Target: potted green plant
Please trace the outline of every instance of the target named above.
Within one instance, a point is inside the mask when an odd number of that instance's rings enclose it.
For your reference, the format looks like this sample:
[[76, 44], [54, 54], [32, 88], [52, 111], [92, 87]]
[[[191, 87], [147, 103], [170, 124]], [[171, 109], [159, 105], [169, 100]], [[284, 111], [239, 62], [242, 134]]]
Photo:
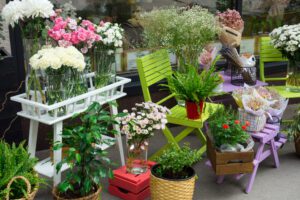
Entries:
[[251, 124], [247, 121], [243, 124], [238, 120], [238, 116], [236, 112], [232, 111], [232, 108], [225, 108], [224, 106], [220, 106], [209, 119], [208, 123], [207, 142], [207, 156], [210, 161], [212, 167], [217, 175], [235, 174], [244, 173], [251, 173], [253, 170], [253, 166], [254, 152], [253, 150], [254, 142], [250, 136], [246, 131], [247, 127]]
[[191, 167], [193, 163], [197, 162], [201, 158], [199, 154], [196, 150], [191, 150], [189, 145], [185, 144], [182, 148], [172, 145], [166, 150], [165, 150], [161, 156], [157, 158], [157, 164], [152, 167], [151, 170], [150, 186], [151, 194], [151, 199], [155, 200], [170, 199], [179, 199], [192, 200], [193, 198], [194, 188], [196, 176], [194, 169]]
[[[93, 102], [84, 113], [80, 114], [80, 124], [77, 126], [70, 129], [64, 129], [62, 135], [63, 141], [68, 140], [67, 145], [68, 143], [69, 148], [67, 156], [56, 166], [56, 170], [59, 171], [64, 163], [68, 164], [71, 168], [67, 172], [66, 178], [58, 186], [53, 189], [53, 193], [54, 199], [60, 200], [67, 199], [77, 199], [94, 200], [99, 199], [101, 191], [100, 180], [107, 176], [111, 178], [114, 176], [111, 167], [112, 163], [108, 157], [108, 153], [95, 145], [98, 144], [111, 144], [112, 141], [108, 139], [103, 139], [103, 134], [118, 134], [117, 130], [110, 129], [110, 126], [118, 123], [115, 118], [124, 116], [121, 113], [116, 116], [111, 116], [109, 112], [97, 102]], [[64, 146], [64, 142], [53, 145], [55, 150], [59, 149]]]
[[162, 84], [162, 86], [169, 88], [170, 92], [174, 93], [177, 99], [186, 101], [185, 103], [187, 114], [188, 119], [199, 119], [201, 116], [206, 98], [215, 94], [214, 90], [219, 84], [223, 82], [223, 81], [217, 73], [215, 73], [215, 69], [214, 65], [207, 70], [204, 70], [199, 74], [196, 68], [192, 66], [189, 66], [186, 73], [184, 73], [177, 71], [172, 75], [167, 78], [167, 84]]
[[230, 148], [233, 150], [237, 148], [243, 148], [237, 144], [243, 145], [247, 145], [247, 141], [250, 137], [250, 136], [246, 131], [247, 127], [251, 124], [247, 121], [243, 125], [238, 119], [238, 115], [233, 110], [232, 112], [232, 108], [227, 108], [223, 106], [220, 106], [216, 112], [211, 116], [208, 122], [209, 126], [209, 131], [213, 138], [213, 142], [216, 147], [221, 150], [224, 148]]
[[289, 139], [293, 139], [294, 140], [296, 153], [299, 157], [300, 155], [300, 108], [299, 106], [297, 114], [295, 115], [293, 120], [289, 126], [288, 131], [288, 135]]
[[34, 171], [34, 167], [37, 163], [37, 159], [31, 158], [27, 151], [24, 147], [24, 142], [18, 145], [12, 144], [11, 146], [3, 141], [0, 141], [0, 199], [6, 199], [33, 200], [38, 190], [40, 184], [43, 183], [43, 179], [39, 178], [37, 173]]

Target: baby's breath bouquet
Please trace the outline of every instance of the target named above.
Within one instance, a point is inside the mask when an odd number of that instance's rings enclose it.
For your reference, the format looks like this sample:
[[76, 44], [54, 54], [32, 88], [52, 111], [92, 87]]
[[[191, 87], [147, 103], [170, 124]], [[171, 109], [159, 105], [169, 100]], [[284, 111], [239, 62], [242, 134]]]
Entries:
[[150, 12], [144, 13], [141, 18], [141, 23], [144, 29], [144, 33], [146, 41], [149, 47], [158, 48], [156, 47], [168, 48], [173, 52], [174, 52], [179, 60], [180, 70], [182, 71], [186, 71], [186, 64], [198, 66], [198, 57], [205, 45], [214, 40], [218, 34], [219, 30], [217, 23], [213, 14], [209, 13], [208, 10], [199, 6], [195, 6], [191, 8], [178, 8], [172, 7], [165, 9], [155, 9]]

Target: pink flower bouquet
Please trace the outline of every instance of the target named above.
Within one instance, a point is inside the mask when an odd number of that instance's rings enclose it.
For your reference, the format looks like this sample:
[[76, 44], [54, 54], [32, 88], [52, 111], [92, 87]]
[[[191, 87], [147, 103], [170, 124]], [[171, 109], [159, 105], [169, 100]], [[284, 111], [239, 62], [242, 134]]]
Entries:
[[212, 61], [216, 58], [217, 54], [218, 51], [216, 47], [209, 46], [205, 48], [204, 48], [202, 52], [199, 57], [199, 62], [203, 67], [206, 70], [208, 70], [212, 63]]
[[242, 32], [244, 28], [244, 22], [239, 12], [235, 10], [233, 10], [227, 9], [226, 11], [222, 13], [218, 12], [217, 15], [218, 18], [221, 25], [229, 27], [233, 29], [242, 33]]
[[93, 23], [88, 20], [83, 20], [78, 22], [76, 19], [69, 18], [69, 16], [66, 20], [59, 16], [53, 19], [54, 26], [48, 30], [48, 36], [54, 40], [55, 41], [56, 41], [59, 46], [64, 47], [74, 46], [81, 50], [82, 53], [87, 53], [89, 48], [90, 49], [93, 45], [94, 43], [101, 40], [101, 36], [96, 33], [95, 27], [96, 27]]

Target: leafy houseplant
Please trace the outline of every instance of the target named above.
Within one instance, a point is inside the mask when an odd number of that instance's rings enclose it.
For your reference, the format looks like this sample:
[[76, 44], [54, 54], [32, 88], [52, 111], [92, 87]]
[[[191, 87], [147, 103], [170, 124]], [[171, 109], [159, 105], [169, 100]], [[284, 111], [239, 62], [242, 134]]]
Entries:
[[[65, 163], [69, 165], [71, 169], [67, 172], [66, 179], [59, 184], [58, 187], [53, 189], [53, 194], [56, 199], [79, 199], [83, 197], [86, 199], [98, 199], [101, 191], [100, 183], [100, 179], [107, 176], [111, 177], [114, 176], [110, 167], [112, 164], [109, 158], [107, 157], [108, 153], [100, 148], [96, 148], [96, 144], [111, 144], [112, 141], [107, 139], [103, 139], [102, 134], [117, 134], [116, 130], [109, 129], [110, 125], [118, 124], [114, 117], [122, 117], [122, 113], [117, 116], [111, 116], [109, 112], [104, 109], [98, 102], [93, 102], [88, 108], [80, 117], [81, 124], [71, 129], [64, 129], [62, 134], [63, 140], [68, 140], [67, 144], [69, 147], [68, 154], [56, 167], [57, 171], [60, 171], [63, 164]], [[59, 149], [64, 146], [64, 142], [53, 145], [55, 150]]]
[[158, 164], [154, 165], [151, 170], [151, 182], [150, 186], [151, 190], [151, 198], [155, 200], [156, 199], [174, 199], [184, 199], [188, 200], [193, 198], [194, 187], [195, 181], [195, 172], [191, 166], [194, 163], [200, 160], [200, 156], [196, 150], [191, 150], [189, 146], [186, 143], [180, 150], [176, 145], [171, 145], [169, 149], [165, 150], [161, 156], [156, 160]]
[[298, 111], [296, 115], [293, 120], [293, 122], [289, 125], [288, 132], [289, 139], [294, 139], [296, 152], [297, 155], [300, 156], [300, 108], [298, 108]]
[[214, 90], [219, 84], [223, 82], [223, 81], [215, 71], [214, 65], [207, 70], [204, 70], [199, 74], [196, 68], [192, 66], [189, 66], [186, 73], [176, 71], [173, 75], [167, 78], [168, 84], [162, 85], [166, 87], [173, 93], [174, 93], [177, 98], [186, 102], [187, 114], [188, 119], [196, 119], [200, 118], [203, 108], [205, 99], [215, 94]]
[[229, 108], [229, 109], [222, 106], [218, 108], [214, 115], [210, 117], [209, 122], [209, 130], [213, 137], [213, 141], [215, 146], [220, 149], [220, 148], [225, 147], [222, 145], [228, 145], [232, 147], [236, 147], [237, 144], [246, 144], [248, 139], [250, 138], [249, 133], [248, 135], [245, 131], [250, 124], [248, 121], [244, 124], [241, 124], [236, 113], [231, 110], [233, 109]]
[[214, 41], [219, 31], [218, 25], [213, 14], [209, 13], [208, 10], [198, 6], [194, 6], [190, 8], [177, 8], [173, 7], [161, 9], [155, 9], [150, 12], [144, 13], [141, 18], [141, 23], [143, 27], [146, 42], [148, 47], [155, 48], [169, 48], [174, 53], [179, 60], [179, 69], [182, 73], [186, 71], [186, 64], [197, 66], [198, 64], [198, 57], [205, 45], [212, 41]]
[[[134, 108], [132, 108], [132, 112], [120, 119], [122, 123], [121, 133], [124, 133], [127, 137], [128, 153], [127, 157], [126, 168], [127, 172], [134, 174], [140, 174], [146, 172], [148, 168], [147, 161], [147, 152], [149, 144], [148, 141], [149, 138], [154, 135], [154, 130], [164, 129], [167, 122], [166, 114], [170, 112], [166, 107], [150, 102], [144, 102], [142, 103], [136, 103]], [[127, 113], [128, 111], [124, 109], [124, 113]]]
[[[40, 183], [44, 183], [42, 179], [38, 177], [37, 173], [33, 169], [37, 161], [37, 159], [31, 158], [27, 151], [24, 147], [24, 142], [19, 145], [10, 145], [4, 142], [5, 141], [0, 141], [0, 199], [6, 199], [8, 194], [9, 199], [33, 199], [39, 187]], [[18, 179], [13, 182], [9, 188], [8, 184], [14, 177], [18, 177], [21, 176], [28, 180], [31, 186], [32, 190], [28, 193], [26, 192], [27, 188], [26, 183], [22, 180]]]

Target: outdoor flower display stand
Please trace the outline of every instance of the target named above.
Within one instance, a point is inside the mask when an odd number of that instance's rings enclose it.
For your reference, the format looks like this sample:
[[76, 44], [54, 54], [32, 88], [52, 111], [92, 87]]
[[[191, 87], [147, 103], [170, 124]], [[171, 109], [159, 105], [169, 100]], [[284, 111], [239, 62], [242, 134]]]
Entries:
[[[88, 92], [60, 102], [50, 105], [44, 104], [27, 99], [25, 93], [11, 97], [11, 100], [21, 103], [22, 107], [22, 111], [18, 112], [18, 115], [30, 119], [30, 124], [28, 146], [29, 146], [28, 150], [31, 156], [34, 157], [36, 152], [36, 148], [38, 132], [38, 127], [39, 123], [50, 125], [52, 125], [54, 130], [53, 139], [54, 142], [62, 142], [62, 137], [63, 121], [71, 117], [76, 113], [80, 113], [86, 110], [91, 103], [95, 101], [99, 102], [102, 105], [109, 102], [114, 101], [127, 95], [123, 91], [125, 84], [130, 82], [130, 79], [117, 76], [116, 78], [116, 82], [98, 89], [95, 88], [94, 81], [95, 73], [86, 74], [85, 77], [88, 83]], [[61, 180], [61, 173], [55, 173], [55, 165], [60, 162], [62, 158], [62, 154], [61, 150], [53, 150], [53, 164], [48, 158], [39, 162], [35, 167], [35, 171], [48, 177], [53, 177], [55, 187]], [[124, 155], [121, 137], [118, 133], [115, 137], [119, 149], [121, 160], [121, 164], [125, 165]], [[112, 115], [118, 113], [116, 105], [111, 105], [110, 107]], [[111, 145], [103, 144], [98, 148], [106, 149]], [[62, 109], [66, 111], [64, 114], [60, 115], [58, 111]], [[119, 126], [114, 125], [114, 129], [119, 131]], [[65, 165], [62, 169], [65, 170], [69, 167]]]
[[[287, 139], [282, 137], [278, 137], [279, 129], [279, 125], [267, 124], [266, 124], [263, 130], [259, 132], [254, 132], [250, 133], [252, 137], [258, 144], [258, 148], [253, 161], [253, 171], [250, 175], [250, 178], [246, 189], [246, 193], [249, 193], [251, 191], [256, 175], [260, 163], [270, 156], [272, 156], [274, 160], [275, 164], [275, 167], [278, 168], [279, 166], [279, 160], [277, 151], [280, 148], [286, 143]], [[218, 174], [217, 173], [218, 177], [217, 183], [222, 183], [224, 179], [224, 174], [222, 175]], [[244, 176], [246, 174], [235, 173], [236, 175], [236, 179], [238, 180]], [[208, 160], [205, 165], [212, 166], [212, 163]], [[265, 150], [266, 145], [269, 148]]]

